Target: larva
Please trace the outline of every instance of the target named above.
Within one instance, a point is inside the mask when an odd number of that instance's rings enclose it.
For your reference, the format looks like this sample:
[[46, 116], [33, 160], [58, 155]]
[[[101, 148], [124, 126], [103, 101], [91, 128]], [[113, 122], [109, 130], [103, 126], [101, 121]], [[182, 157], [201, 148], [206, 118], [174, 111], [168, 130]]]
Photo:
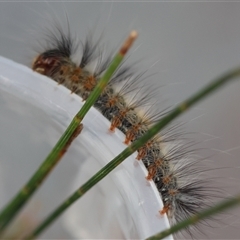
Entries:
[[[119, 43], [122, 36], [128, 29], [134, 18], [134, 27], [141, 30], [139, 40], [144, 43], [134, 56], [138, 59], [143, 56], [147, 61], [151, 56], [160, 58], [160, 73], [152, 84], [158, 85], [162, 80], [171, 86], [171, 95], [163, 89], [159, 95], [169, 96], [172, 105], [179, 102], [199, 88], [208, 81], [228, 69], [239, 64], [238, 40], [240, 36], [238, 30], [240, 17], [238, 3], [165, 3], [159, 2], [142, 4], [136, 3], [114, 3], [110, 15], [108, 26], [107, 40], [111, 43]], [[201, 146], [214, 151], [209, 154], [214, 157], [204, 162], [214, 168], [225, 166], [230, 170], [226, 171], [217, 170], [213, 172], [208, 171], [206, 175], [212, 178], [220, 176], [221, 181], [220, 186], [222, 188], [227, 185], [226, 191], [221, 197], [231, 194], [235, 194], [238, 188], [239, 174], [239, 131], [237, 131], [239, 123], [238, 106], [239, 92], [238, 85], [234, 85], [202, 103], [198, 109], [192, 110], [186, 114], [184, 120], [188, 121], [200, 114], [201, 118], [188, 124], [188, 131], [200, 132], [202, 141], [206, 140]], [[74, 2], [61, 4], [57, 3], [35, 3], [26, 2], [12, 3], [0, 2], [2, 20], [0, 24], [1, 30], [1, 55], [25, 64], [32, 60], [27, 53], [37, 41], [29, 41], [29, 29], [35, 29], [34, 38], [39, 30], [39, 15], [49, 12], [49, 8], [60, 16], [58, 7], [64, 6], [69, 14], [71, 27], [78, 30], [81, 41], [85, 38], [84, 30], [86, 25], [92, 25], [92, 21], [99, 14], [99, 10], [104, 5], [110, 8], [110, 3], [90, 3]], [[227, 220], [223, 218], [225, 224], [213, 229], [201, 227], [200, 231], [205, 233], [209, 239], [221, 238], [226, 239], [239, 237], [239, 220], [235, 210]], [[165, 132], [170, 140], [174, 140], [173, 132], [169, 130]], [[40, 35], [36, 40], [46, 46]], [[102, 10], [101, 14], [108, 18]], [[76, 58], [80, 60], [80, 54]], [[180, 153], [182, 148], [177, 152]]]
[[[159, 134], [138, 150], [136, 160], [142, 160], [148, 172], [145, 180], [154, 182], [162, 198], [164, 205], [163, 209], [160, 209], [160, 214], [167, 214], [171, 223], [179, 222], [189, 216], [199, 211], [207, 206], [211, 197], [210, 189], [207, 186], [207, 181], [199, 179], [199, 176], [203, 170], [199, 169], [198, 163], [199, 159], [194, 159], [188, 145], [178, 140], [177, 136], [168, 131], [173, 129], [169, 129]], [[148, 86], [140, 85], [138, 82], [145, 73], [137, 73], [129, 66], [122, 65], [118, 70], [102, 94], [94, 105], [110, 122], [109, 131], [113, 133], [116, 128], [122, 131], [125, 135], [125, 143], [128, 144], [134, 141], [143, 135], [155, 121], [159, 120], [164, 113], [160, 111], [156, 113], [153, 107], [157, 107], [150, 103], [155, 93]], [[111, 56], [104, 58], [98, 43], [93, 43], [88, 37], [82, 47], [82, 56], [79, 64], [73, 63], [71, 56], [77, 47], [69, 31], [66, 35], [62, 29], [57, 28], [53, 35], [49, 36], [50, 47], [38, 55], [34, 60], [32, 66], [32, 70], [49, 77], [68, 88], [71, 92], [79, 95], [83, 101], [86, 100], [110, 62]], [[94, 65], [91, 70], [90, 65]]]

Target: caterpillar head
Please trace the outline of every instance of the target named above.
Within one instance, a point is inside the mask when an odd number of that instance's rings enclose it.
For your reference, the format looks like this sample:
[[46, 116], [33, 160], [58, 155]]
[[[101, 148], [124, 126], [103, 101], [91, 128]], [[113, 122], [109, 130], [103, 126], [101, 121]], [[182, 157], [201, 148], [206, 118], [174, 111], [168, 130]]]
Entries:
[[37, 72], [44, 75], [51, 77], [53, 73], [59, 70], [59, 68], [62, 64], [64, 57], [58, 50], [50, 50], [41, 54], [35, 58], [32, 64], [32, 69]]
[[71, 35], [69, 31], [69, 28], [67, 34], [62, 28], [58, 27], [53, 31], [47, 32], [45, 33], [47, 46], [45, 50], [33, 60], [32, 67], [33, 70], [39, 73], [47, 76], [52, 77], [54, 73], [58, 72], [63, 65], [70, 61], [70, 58], [72, 54], [76, 51], [76, 46], [74, 40]]

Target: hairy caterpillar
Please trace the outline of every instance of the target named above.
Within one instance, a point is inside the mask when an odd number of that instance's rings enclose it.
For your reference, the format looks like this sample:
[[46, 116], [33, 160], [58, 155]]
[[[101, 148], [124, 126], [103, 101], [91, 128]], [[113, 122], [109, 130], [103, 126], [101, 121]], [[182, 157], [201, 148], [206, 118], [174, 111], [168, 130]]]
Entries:
[[[170, 58], [172, 62], [168, 64], [172, 70], [173, 74], [168, 74], [173, 81], [180, 76], [180, 80], [184, 81], [188, 78], [188, 81], [184, 88], [179, 87], [181, 95], [188, 94], [193, 91], [188, 90], [190, 87], [190, 81], [196, 80], [196, 86], [200, 86], [199, 80], [203, 79], [207, 80], [215, 76], [223, 70], [236, 64], [238, 62], [233, 58], [238, 59], [234, 50], [238, 45], [233, 41], [231, 41], [231, 46], [226, 43], [226, 45], [223, 44], [224, 36], [228, 36], [230, 40], [230, 35], [238, 39], [236, 31], [235, 36], [231, 30], [234, 25], [233, 18], [226, 20], [222, 14], [219, 15], [219, 11], [227, 11], [231, 8], [231, 4], [225, 5], [225, 10], [218, 5], [211, 6], [211, 4], [197, 4], [196, 2], [194, 6], [190, 4], [176, 4], [171, 7], [156, 4], [151, 7], [156, 9], [155, 15], [162, 16], [158, 21], [158, 25], [161, 24], [162, 28], [155, 28], [160, 31], [163, 38], [163, 42], [169, 41], [169, 45], [173, 50], [174, 54]], [[221, 103], [221, 107], [217, 108], [212, 106], [206, 115], [209, 116], [204, 118], [209, 125], [208, 129], [204, 129], [210, 134], [219, 136], [224, 139], [228, 139], [225, 146], [218, 142], [210, 144], [211, 148], [226, 150], [238, 145], [239, 141], [236, 135], [237, 131], [232, 130], [236, 128], [226, 127], [234, 124], [233, 118], [229, 118], [233, 112], [237, 112], [237, 108], [231, 112], [232, 102], [228, 96], [233, 93], [231, 92], [218, 99], [219, 103]], [[161, 44], [158, 49], [156, 45], [154, 47], [157, 51], [157, 55], [162, 57], [162, 53], [158, 51], [166, 46], [166, 53], [163, 57], [167, 59], [170, 52], [168, 46]], [[84, 6], [76, 4], [76, 8], [79, 15], [84, 15]], [[14, 50], [13, 60], [17, 56], [21, 56], [24, 54], [16, 54], [21, 50], [21, 46]], [[221, 233], [218, 238], [224, 236], [231, 236], [224, 230], [219, 229]], [[189, 32], [188, 39], [186, 36], [186, 39], [182, 37], [185, 33], [180, 34], [185, 28]], [[237, 10], [236, 6], [231, 12], [231, 16], [235, 16], [235, 21], [237, 22], [238, 13], [234, 14], [234, 9]], [[221, 27], [221, 31], [217, 30], [218, 23], [213, 24], [213, 19], [217, 19]], [[197, 28], [201, 26], [199, 21], [207, 22], [204, 28]], [[198, 126], [193, 130], [202, 132], [203, 126]], [[7, 55], [7, 48], [1, 48], [3, 54]], [[229, 181], [229, 178], [233, 176], [231, 172], [224, 181], [225, 182]], [[15, 14], [10, 14], [20, 23], [22, 19], [19, 20]], [[222, 162], [226, 163], [226, 157], [224, 153]], [[229, 166], [229, 159], [230, 155], [227, 155], [227, 166]], [[218, 156], [215, 164], [221, 164]], [[151, 17], [151, 24], [149, 28], [155, 23]], [[122, 12], [120, 6], [117, 6], [118, 11]], [[180, 14], [181, 10], [188, 14]], [[215, 39], [215, 42], [211, 44], [211, 39]], [[228, 120], [223, 121], [224, 117], [228, 117]], [[223, 49], [228, 49], [227, 55]], [[214, 108], [214, 118], [211, 114]], [[176, 55], [177, 63], [174, 62], [175, 58], [175, 53]], [[175, 8], [175, 7], [179, 9], [179, 15]], [[94, 13], [94, 9], [91, 9], [90, 13]], [[204, 11], [205, 6], [208, 10], [208, 12]], [[80, 18], [76, 18], [77, 24], [81, 24], [77, 21]], [[143, 25], [145, 23], [141, 21], [139, 24]], [[134, 11], [138, 12], [135, 5]], [[228, 33], [229, 34], [224, 35], [224, 31]], [[216, 118], [215, 122], [210, 120]], [[230, 107], [227, 108], [227, 101]], [[1, 13], [5, 13], [7, 9], [6, 9]], [[191, 13], [195, 17], [191, 18]], [[172, 27], [172, 25], [176, 26], [176, 29]], [[190, 66], [187, 70], [185, 66]], [[237, 87], [233, 91], [237, 92]], [[220, 33], [221, 38], [217, 37]], [[236, 92], [235, 97], [239, 96]], [[237, 178], [238, 174], [233, 175]], [[123, 30], [117, 30], [121, 33]], [[147, 43], [150, 40], [145, 39]], [[207, 109], [205, 104], [203, 108]], [[167, 21], [163, 21], [166, 17]], [[225, 19], [221, 22], [221, 18]], [[42, 41], [40, 37], [38, 41]], [[199, 41], [195, 40], [199, 37]], [[193, 45], [189, 44], [193, 41]], [[22, 61], [22, 59], [18, 59], [18, 61]], [[185, 65], [181, 64], [185, 61]], [[235, 152], [238, 156], [236, 148]], [[125, 18], [122, 15], [121, 19]], [[199, 53], [196, 49], [199, 48]], [[226, 25], [220, 23], [225, 23], [226, 21]], [[193, 30], [195, 26], [196, 31]], [[225, 110], [222, 109], [224, 105]], [[223, 47], [227, 45], [227, 48]], [[175, 97], [173, 101], [176, 101]], [[90, 16], [88, 20], [90, 21]]]
[[[170, 132], [175, 128], [174, 126], [167, 131], [159, 134], [138, 150], [137, 160], [142, 160], [148, 171], [146, 178], [149, 181], [153, 180], [162, 198], [165, 207], [159, 211], [161, 215], [167, 214], [171, 223], [179, 222], [189, 216], [208, 206], [211, 197], [210, 188], [207, 187], [207, 181], [199, 179], [199, 175], [203, 170], [199, 169], [198, 163], [199, 159], [193, 159], [188, 144], [180, 144], [177, 135]], [[109, 132], [113, 132], [117, 128], [125, 134], [125, 144], [132, 142], [139, 138], [148, 130], [150, 126], [162, 116], [165, 112], [160, 111], [156, 113], [153, 109], [153, 105], [150, 102], [154, 91], [147, 86], [138, 85], [138, 82], [145, 73], [135, 73], [130, 66], [121, 66], [97, 101], [94, 105], [110, 122]], [[66, 35], [62, 29], [58, 27], [55, 32], [49, 35], [49, 48], [34, 59], [32, 66], [32, 70], [49, 77], [68, 88], [73, 93], [77, 93], [83, 100], [86, 100], [110, 62], [111, 56], [103, 58], [103, 54], [97, 43], [93, 43], [88, 37], [83, 45], [82, 56], [79, 64], [73, 63], [71, 56], [78, 46], [76, 46], [69, 30]], [[89, 66], [95, 62], [95, 65], [92, 70]], [[190, 230], [187, 231], [191, 234]]]

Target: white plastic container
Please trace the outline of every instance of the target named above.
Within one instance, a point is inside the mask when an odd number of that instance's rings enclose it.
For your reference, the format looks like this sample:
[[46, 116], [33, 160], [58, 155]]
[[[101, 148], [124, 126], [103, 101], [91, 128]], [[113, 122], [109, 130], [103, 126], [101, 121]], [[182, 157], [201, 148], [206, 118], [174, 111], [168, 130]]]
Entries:
[[[0, 57], [0, 132], [1, 136], [0, 145], [0, 207], [4, 206], [35, 171], [55, 144], [73, 117], [81, 107], [83, 103], [80, 97], [74, 94], [70, 94], [69, 90], [46, 77], [38, 74], [26, 67], [4, 58]], [[167, 216], [160, 216], [159, 211], [163, 205], [159, 194], [153, 182], [149, 182], [145, 178], [147, 172], [141, 161], [137, 161], [134, 154], [127, 159], [69, 209], [42, 235], [46, 238], [68, 237], [90, 239], [96, 238], [129, 239], [144, 239], [169, 227]], [[25, 210], [21, 215], [25, 220], [15, 224], [15, 231], [19, 228], [23, 231], [23, 226], [32, 228], [45, 216], [53, 210], [102, 167], [127, 147], [123, 144], [124, 136], [118, 129], [114, 134], [108, 131], [110, 123], [96, 109], [92, 108], [83, 121], [84, 129], [70, 148], [67, 153], [39, 191], [34, 196]]]

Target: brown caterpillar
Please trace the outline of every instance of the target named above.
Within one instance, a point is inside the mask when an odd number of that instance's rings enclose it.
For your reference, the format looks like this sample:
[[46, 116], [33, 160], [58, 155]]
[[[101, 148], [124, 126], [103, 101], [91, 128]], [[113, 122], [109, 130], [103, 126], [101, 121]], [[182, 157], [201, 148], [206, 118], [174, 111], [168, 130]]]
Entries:
[[[208, 206], [212, 195], [211, 189], [207, 187], [207, 181], [199, 179], [198, 176], [203, 170], [199, 170], [198, 159], [192, 158], [192, 153], [189, 149], [190, 145], [184, 143], [178, 140], [178, 136], [173, 133], [174, 127], [173, 127], [159, 134], [138, 150], [137, 160], [142, 160], [148, 171], [147, 180], [154, 182], [162, 198], [164, 207], [159, 211], [161, 215], [166, 213], [171, 223], [178, 222]], [[110, 122], [109, 130], [112, 132], [117, 128], [125, 134], [125, 143], [128, 144], [139, 138], [148, 131], [149, 127], [163, 116], [167, 110], [163, 111], [155, 112], [153, 107], [158, 107], [157, 103], [150, 105], [150, 101], [154, 95], [154, 91], [150, 87], [139, 84], [144, 76], [145, 72], [136, 73], [130, 66], [122, 65], [115, 74], [106, 88], [94, 105]], [[32, 69], [37, 72], [51, 78], [59, 84], [63, 84], [66, 87], [73, 93], [78, 94], [83, 100], [86, 100], [111, 61], [112, 56], [109, 56], [104, 59], [100, 49], [97, 43], [93, 44], [91, 38], [87, 38], [83, 46], [80, 64], [76, 64], [71, 60], [71, 56], [77, 47], [70, 33], [66, 34], [59, 27], [58, 30], [49, 37], [50, 47], [36, 57], [33, 62]], [[95, 62], [95, 68], [91, 71], [89, 66]], [[191, 234], [190, 229], [187, 230]]]

